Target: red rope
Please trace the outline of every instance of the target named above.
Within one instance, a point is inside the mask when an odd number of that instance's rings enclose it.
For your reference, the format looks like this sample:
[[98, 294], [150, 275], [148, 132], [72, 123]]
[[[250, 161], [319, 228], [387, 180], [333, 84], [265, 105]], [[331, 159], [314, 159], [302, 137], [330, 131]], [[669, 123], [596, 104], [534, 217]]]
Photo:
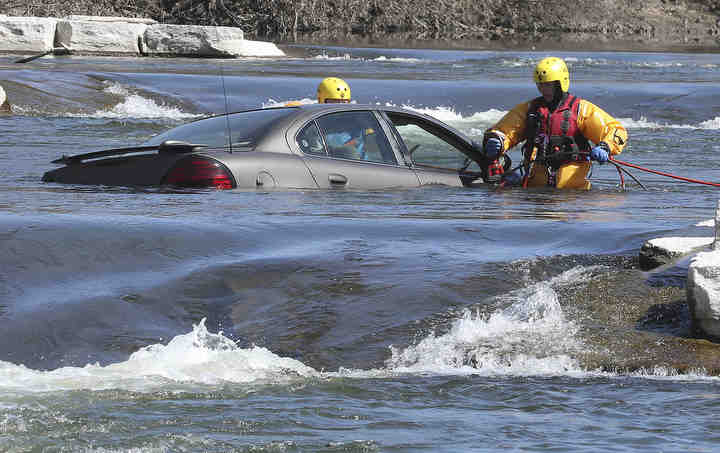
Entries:
[[614, 158], [610, 156], [609, 160], [617, 164], [626, 166], [638, 169], [643, 171], [660, 175], [693, 183], [708, 185], [718, 187], [720, 187], [720, 183], [716, 183], [683, 177], [659, 171], [646, 168], [633, 164], [621, 161]]

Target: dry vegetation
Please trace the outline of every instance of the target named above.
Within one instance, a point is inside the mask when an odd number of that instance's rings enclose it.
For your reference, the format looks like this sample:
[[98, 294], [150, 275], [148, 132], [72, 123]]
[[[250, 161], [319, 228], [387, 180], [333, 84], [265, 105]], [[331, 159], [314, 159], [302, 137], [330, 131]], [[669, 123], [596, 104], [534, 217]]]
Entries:
[[[465, 0], [152, 0], [6, 0], [8, 6], [0, 6], [0, 13], [12, 15], [61, 17], [72, 14], [136, 17], [149, 17], [165, 23], [209, 25], [228, 25], [241, 27], [248, 37], [284, 41], [304, 39], [351, 41], [356, 38], [399, 39], [455, 41], [502, 41], [507, 43], [554, 39], [589, 40], [629, 39], [648, 42], [661, 41], [703, 45], [717, 45], [720, 37], [718, 22], [720, 0], [576, 0], [574, 8], [567, 8], [567, 2], [556, 0], [486, 0], [482, 2]], [[548, 11], [564, 11], [564, 14], [549, 14]]]

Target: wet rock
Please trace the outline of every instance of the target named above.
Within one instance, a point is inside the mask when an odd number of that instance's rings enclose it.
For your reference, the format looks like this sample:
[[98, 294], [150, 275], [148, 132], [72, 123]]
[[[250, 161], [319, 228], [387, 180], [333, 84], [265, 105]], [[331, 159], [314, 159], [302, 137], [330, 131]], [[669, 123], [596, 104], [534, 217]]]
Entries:
[[599, 274], [590, 281], [581, 283], [562, 295], [561, 302], [568, 317], [578, 324], [586, 350], [579, 359], [585, 369], [627, 373], [684, 373], [703, 372], [710, 375], [720, 375], [720, 345], [703, 339], [694, 338], [691, 319], [684, 289], [675, 287], [656, 288], [647, 286], [644, 273], [637, 270], [613, 269]]
[[684, 256], [689, 254], [707, 249], [714, 241], [715, 237], [693, 237], [689, 238], [677, 237], [668, 237], [649, 240], [644, 243], [639, 253], [639, 263], [642, 270], [649, 270], [672, 263]]

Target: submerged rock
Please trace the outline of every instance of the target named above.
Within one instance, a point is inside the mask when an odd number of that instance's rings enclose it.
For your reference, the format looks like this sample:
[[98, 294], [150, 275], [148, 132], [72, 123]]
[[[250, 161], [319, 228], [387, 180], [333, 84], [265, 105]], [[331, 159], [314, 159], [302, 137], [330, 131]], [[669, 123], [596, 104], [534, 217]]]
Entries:
[[646, 273], [631, 269], [612, 269], [587, 282], [580, 284], [561, 298], [563, 308], [572, 319], [580, 325], [580, 334], [585, 344], [585, 351], [579, 359], [585, 369], [625, 373], [691, 373], [698, 372], [710, 375], [720, 375], [720, 345], [703, 339], [694, 338], [691, 318], [684, 288], [674, 287], [653, 287], [647, 284]]

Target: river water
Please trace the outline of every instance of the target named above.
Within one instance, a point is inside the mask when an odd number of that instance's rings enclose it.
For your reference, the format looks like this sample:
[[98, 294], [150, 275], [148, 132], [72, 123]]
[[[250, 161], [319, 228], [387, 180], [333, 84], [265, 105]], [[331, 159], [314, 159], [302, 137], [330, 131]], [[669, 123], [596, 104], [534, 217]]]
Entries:
[[[645, 239], [689, 235], [711, 236], [718, 189], [633, 170], [647, 191], [627, 177], [624, 191], [613, 165], [594, 165], [591, 192], [437, 187], [383, 191], [168, 191], [42, 183], [41, 178], [59, 156], [140, 143], [158, 132], [206, 114], [312, 99], [319, 80], [332, 74], [348, 80], [355, 101], [408, 107], [434, 116], [477, 138], [514, 105], [537, 95], [530, 74], [535, 64], [549, 53], [295, 46], [287, 48], [288, 58], [222, 60], [47, 57], [20, 66], [12, 56], [0, 56], [0, 79], [17, 114], [0, 118], [0, 452], [321, 452], [594, 451], [714, 452], [720, 440], [716, 411], [720, 380], [700, 370], [685, 375], [663, 367], [634, 372], [610, 372], [591, 368], [581, 359], [588, 351], [602, 349], [582, 329], [589, 321], [563, 297], [576, 285], [613, 277], [634, 260]], [[571, 91], [606, 109], [629, 129], [630, 141], [620, 160], [690, 178], [720, 182], [720, 54], [559, 52], [572, 69]], [[597, 303], [619, 303], [596, 293]]]

